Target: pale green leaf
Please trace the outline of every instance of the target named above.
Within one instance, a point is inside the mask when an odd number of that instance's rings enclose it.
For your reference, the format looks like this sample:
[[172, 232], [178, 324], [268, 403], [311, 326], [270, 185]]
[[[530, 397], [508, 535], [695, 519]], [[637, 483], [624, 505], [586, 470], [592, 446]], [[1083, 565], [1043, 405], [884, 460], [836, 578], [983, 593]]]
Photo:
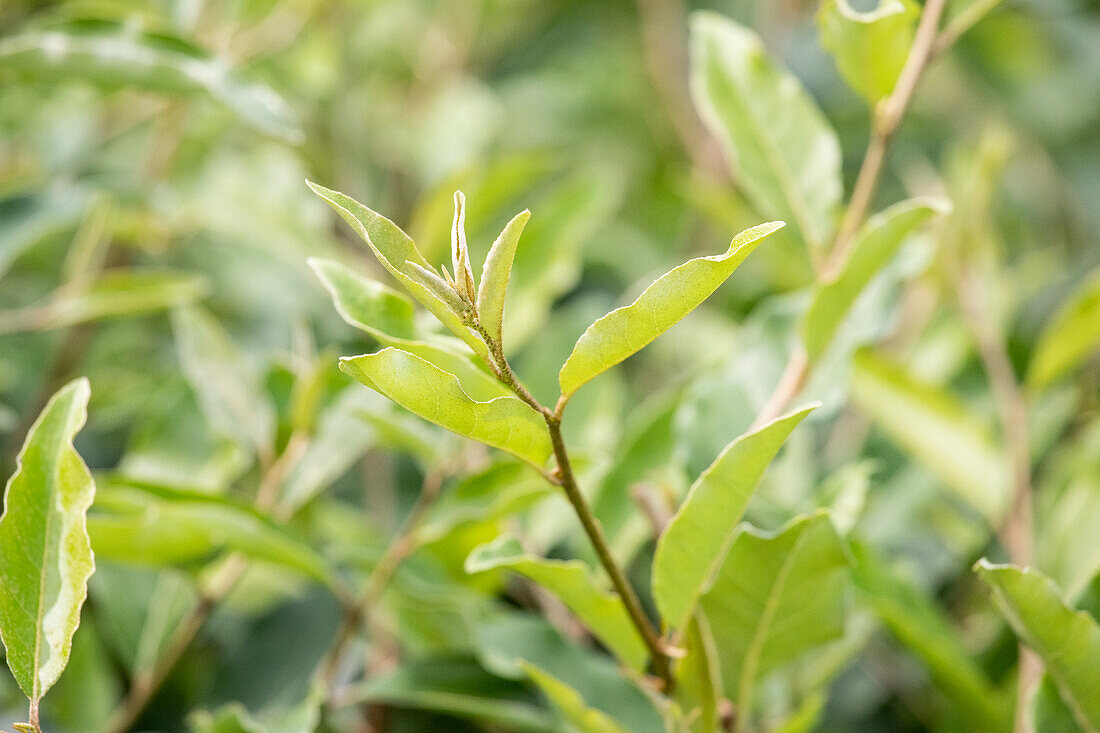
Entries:
[[563, 397], [567, 398], [586, 382], [640, 350], [697, 307], [721, 285], [764, 238], [784, 225], [780, 222], [771, 222], [750, 228], [736, 235], [724, 254], [692, 259], [659, 277], [631, 304], [617, 309], [595, 321], [581, 336], [558, 374]]
[[374, 354], [341, 358], [340, 367], [344, 372], [421, 417], [454, 432], [506, 451], [540, 468], [553, 451], [544, 419], [527, 404], [512, 396], [501, 396], [485, 401], [475, 400], [466, 393], [455, 376], [408, 352], [391, 347]]
[[42, 29], [8, 37], [0, 42], [0, 65], [55, 83], [65, 79], [78, 79], [110, 88], [131, 87], [169, 93], [204, 94], [233, 112], [244, 121], [262, 131], [296, 142], [303, 136], [286, 103], [272, 88], [246, 80], [223, 58], [218, 58], [180, 38], [160, 33], [145, 33], [131, 24], [91, 19], [57, 23]]
[[945, 697], [953, 703], [958, 714], [968, 721], [971, 730], [995, 732], [1010, 730], [1012, 724], [1011, 703], [992, 683], [968, 653], [936, 605], [903, 578], [892, 572], [868, 547], [855, 544], [852, 548], [855, 559], [852, 569], [852, 577], [859, 601], [872, 609], [891, 633], [926, 665], [935, 684]]
[[270, 450], [275, 428], [275, 409], [268, 396], [262, 389], [258, 375], [219, 323], [205, 311], [196, 307], [174, 311], [172, 320], [182, 369], [196, 395], [203, 412], [212, 425], [226, 435], [235, 437], [262, 453]]
[[655, 601], [665, 623], [683, 629], [700, 595], [723, 562], [736, 533], [737, 526], [760, 479], [790, 433], [817, 405], [813, 405], [791, 413], [734, 440], [694, 482], [686, 498], [658, 541], [653, 563], [652, 586]]
[[477, 308], [481, 325], [493, 340], [499, 343], [502, 338], [502, 329], [506, 295], [512, 267], [519, 240], [525, 226], [530, 217], [530, 212], [525, 210], [514, 217], [506, 226], [492, 245], [485, 259], [477, 294]]
[[394, 223], [347, 196], [307, 181], [310, 188], [333, 208], [363, 239], [386, 269], [429, 311], [445, 326], [481, 356], [486, 357], [488, 353], [485, 343], [467, 327], [449, 304], [426, 281], [423, 271], [436, 273], [416, 247], [412, 239]]
[[523, 669], [551, 703], [579, 733], [629, 733], [621, 725], [601, 710], [590, 707], [577, 691], [564, 682], [552, 676], [538, 667], [527, 662], [521, 662]]
[[627, 665], [636, 669], [643, 668], [648, 655], [645, 645], [635, 630], [621, 598], [617, 594], [600, 589], [592, 577], [588, 567], [579, 560], [566, 561], [545, 559], [525, 552], [514, 538], [503, 536], [490, 543], [479, 547], [466, 559], [465, 568], [468, 573], [479, 573], [498, 568], [506, 568], [522, 575], [544, 587], [558, 597], [586, 626], [599, 639]]
[[158, 566], [200, 563], [211, 559], [224, 550], [238, 551], [252, 558], [278, 564], [329, 585], [334, 583], [333, 575], [324, 560], [305, 544], [251, 508], [224, 498], [203, 493], [135, 483], [111, 483], [102, 488], [96, 510], [88, 518], [88, 530], [97, 555], [113, 561]]
[[974, 566], [978, 574], [992, 590], [995, 604], [1019, 638], [1038, 654], [1078, 723], [1088, 730], [1100, 730], [1100, 624], [1084, 610], [1072, 611], [1063, 600], [1057, 587], [1045, 576], [1029, 568], [1022, 569], [1011, 565], [995, 565], [983, 559]]
[[872, 106], [892, 92], [909, 53], [920, 14], [919, 5], [911, 0], [880, 0], [873, 10], [862, 12], [853, 9], [847, 0], [825, 0], [817, 15], [823, 45], [833, 56], [840, 72], [849, 85], [863, 96]]
[[6, 273], [11, 263], [29, 248], [51, 234], [77, 226], [86, 204], [87, 194], [79, 189], [59, 187], [40, 192], [17, 194], [0, 200], [0, 277]]
[[932, 385], [918, 382], [899, 365], [891, 364], [869, 352], [860, 352], [854, 358], [851, 391], [854, 402], [864, 413], [873, 418], [889, 437], [939, 478], [951, 489], [995, 525], [1007, 509], [1009, 490], [1006, 467], [999, 449], [982, 423], [950, 394]]
[[73, 438], [85, 422], [90, 389], [87, 379], [81, 378], [63, 387], [50, 400], [30, 430], [17, 459], [17, 469], [5, 487], [4, 512], [0, 519], [0, 633], [5, 648], [7, 663], [21, 689], [33, 701], [39, 701], [60, 676], [68, 661], [73, 637], [79, 623], [81, 608], [87, 594], [87, 583], [94, 570], [94, 560], [86, 525], [86, 515], [96, 493], [92, 476], [73, 446]]
[[1088, 733], [1077, 722], [1073, 713], [1065, 703], [1061, 696], [1055, 683], [1048, 673], [1044, 673], [1039, 684], [1030, 702], [1030, 713], [1035, 733]]
[[825, 512], [797, 518], [772, 535], [747, 527], [735, 540], [711, 588], [701, 597], [700, 608], [709, 620], [716, 646], [720, 651], [721, 672], [725, 690], [743, 716], [750, 713], [755, 686], [769, 672], [813, 649], [842, 636], [847, 583], [847, 559], [840, 541]]
[[1077, 366], [1100, 347], [1100, 267], [1092, 272], [1068, 299], [1044, 330], [1036, 346], [1028, 372], [1028, 382], [1036, 388], [1043, 387]]
[[857, 233], [846, 261], [830, 280], [817, 285], [801, 326], [803, 342], [810, 360], [819, 357], [829, 345], [839, 326], [859, 295], [876, 274], [893, 258], [908, 235], [933, 214], [945, 214], [949, 207], [944, 201], [928, 199], [912, 199], [894, 205], [870, 218]]
[[722, 16], [708, 12], [697, 12], [691, 19], [691, 87], [695, 104], [711, 132], [721, 141], [738, 174], [738, 181], [761, 215], [788, 221], [811, 248], [820, 248], [831, 234], [841, 198], [840, 149], [835, 132], [797, 79], [775, 64], [766, 54], [761, 40], [750, 30]]
[[472, 360], [460, 343], [452, 338], [422, 332], [415, 322], [413, 304], [404, 296], [371, 279], [357, 274], [336, 261], [320, 258], [311, 258], [308, 262], [332, 297], [337, 311], [347, 323], [368, 333], [384, 346], [394, 346], [414, 354], [455, 375], [459, 380], [464, 391], [476, 399], [485, 400], [510, 393], [507, 388]]
[[684, 709], [686, 718], [698, 720], [692, 729], [707, 733], [719, 730], [720, 720], [719, 704], [724, 697], [719, 660], [719, 652], [715, 645], [712, 631], [704, 614], [695, 612], [685, 630], [683, 645], [686, 653], [675, 669], [676, 688], [675, 697]]

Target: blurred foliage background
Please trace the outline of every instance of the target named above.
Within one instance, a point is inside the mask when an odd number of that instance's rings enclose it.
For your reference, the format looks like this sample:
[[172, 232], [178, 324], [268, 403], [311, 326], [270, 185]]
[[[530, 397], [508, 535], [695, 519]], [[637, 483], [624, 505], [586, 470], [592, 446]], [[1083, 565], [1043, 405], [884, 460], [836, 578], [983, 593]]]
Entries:
[[[306, 260], [323, 256], [382, 277], [361, 244], [302, 183], [306, 177], [347, 193], [404, 226], [433, 263], [446, 259], [453, 190], [467, 193], [469, 242], [478, 260], [510, 215], [531, 208], [509, 295], [507, 342], [516, 368], [543, 402], [555, 399], [557, 369], [586, 325], [681, 260], [723, 250], [731, 235], [761, 220], [693, 108], [687, 88], [687, 12], [712, 8], [758, 31], [770, 53], [802, 81], [839, 133], [849, 191], [869, 138], [869, 108], [842, 80], [818, 36], [815, 2], [443, 0], [76, 0], [56, 3], [7, 0], [0, 8], [0, 465], [9, 476], [23, 435], [51, 392], [78, 374], [91, 379], [90, 423], [76, 443], [100, 483], [91, 525], [98, 563], [69, 671], [44, 703], [50, 731], [117, 730], [112, 714], [135, 680], [146, 679], [184, 626], [244, 552], [250, 562], [132, 722], [139, 730], [227, 730], [236, 702], [276, 730], [305, 730], [290, 722], [341, 622], [340, 605], [313, 564], [319, 558], [356, 584], [377, 562], [428, 478], [444, 486], [412, 551], [380, 598], [361, 657], [368, 674], [325, 719], [334, 730], [355, 730], [360, 700], [376, 730], [555, 730], [557, 724], [512, 660], [536, 659], [634, 732], [660, 728], [653, 706], [535, 590], [497, 573], [467, 576], [461, 566], [471, 549], [512, 528], [539, 554], [593, 559], [565, 503], [532, 473], [413, 419], [337, 372], [335, 356], [372, 350], [374, 341], [342, 322]], [[1044, 336], [1077, 295], [1097, 292], [1100, 216], [1100, 4], [1083, 0], [1012, 0], [997, 8], [930, 69], [894, 143], [872, 211], [912, 194], [946, 194], [955, 207], [947, 222], [912, 238], [863, 296], [799, 399], [825, 402], [772, 466], [748, 514], [755, 525], [774, 529], [795, 514], [824, 506], [914, 599], [900, 605], [931, 623], [968, 655], [990, 695], [1011, 695], [1016, 645], [968, 568], [980, 555], [1003, 556], [994, 529], [965, 500], [1003, 455], [997, 405], [979, 355], [985, 335], [1004, 337], [1013, 371], [1027, 387], [1037, 530], [1036, 564], [1078, 598], [1100, 569], [1100, 365], [1089, 356], [1100, 316], [1086, 307], [1069, 355], [1042, 351]], [[598, 515], [637, 581], [648, 573], [653, 534], [635, 493], [675, 497], [762, 408], [788, 358], [813, 275], [807, 252], [792, 236], [768, 240], [700, 311], [577, 397], [566, 427]], [[760, 705], [772, 726], [801, 710], [818, 730], [968, 730], [967, 704], [866, 590], [856, 593], [845, 639], [768, 683]], [[914, 393], [889, 391], [901, 379], [947, 396], [987, 440], [993, 466], [949, 441], [906, 441], [894, 419]], [[0, 719], [21, 719], [19, 691], [1, 672]], [[871, 376], [852, 382], [853, 352], [870, 343], [877, 354], [854, 361]]]

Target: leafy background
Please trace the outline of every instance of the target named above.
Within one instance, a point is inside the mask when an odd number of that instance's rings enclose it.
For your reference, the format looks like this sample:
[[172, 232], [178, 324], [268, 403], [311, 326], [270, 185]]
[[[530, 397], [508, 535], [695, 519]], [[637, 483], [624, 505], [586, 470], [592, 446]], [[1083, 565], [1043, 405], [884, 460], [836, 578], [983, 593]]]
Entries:
[[[325, 257], [382, 278], [362, 244], [302, 183], [306, 177], [347, 193], [404, 226], [433, 264], [446, 259], [453, 190], [464, 190], [474, 260], [517, 210], [533, 211], [516, 258], [504, 331], [514, 365], [540, 400], [553, 402], [557, 370], [586, 326], [679, 261], [721, 251], [732, 234], [769, 217], [755, 210], [687, 96], [687, 11], [711, 8], [757, 31], [769, 52], [801, 81], [839, 134], [846, 191], [850, 190], [869, 135], [868, 105], [846, 85], [821, 40], [814, 3], [537, 2], [533, 0], [322, 2], [318, 0], [5, 2], [0, 8], [0, 462], [7, 477], [25, 433], [51, 393], [80, 374], [92, 382], [88, 422], [75, 444], [98, 479], [90, 527], [98, 564], [68, 670], [43, 704], [51, 730], [102, 730], [129, 683], [155, 665], [174, 629], [240, 553], [250, 562], [139, 719], [141, 730], [213, 729], [238, 703], [278, 731], [302, 700], [341, 622], [330, 574], [356, 580], [375, 566], [429, 476], [444, 485], [413, 550], [378, 601], [364, 658], [369, 680], [350, 692], [382, 730], [545, 730], [560, 725], [513, 660], [517, 655], [571, 685], [628, 731], [659, 730], [657, 711], [593, 644], [567, 638], [575, 624], [534, 588], [498, 570], [468, 575], [463, 563], [474, 548], [510, 532], [537, 554], [594, 561], [565, 503], [529, 472], [409, 416], [339, 373], [335, 357], [374, 350], [377, 340], [344, 324], [307, 260]], [[842, 639], [770, 677], [758, 697], [762, 725], [796, 730], [968, 730], [1004, 727], [1017, 643], [971, 566], [979, 557], [1007, 558], [991, 524], [1007, 443], [981, 356], [983, 340], [996, 333], [1026, 394], [1037, 533], [1035, 565], [1085, 608], [1100, 565], [1100, 369], [1096, 361], [1100, 204], [1100, 7], [1088, 2], [1017, 0], [996, 8], [930, 69], [894, 143], [872, 211], [914, 194], [947, 195], [955, 213], [908, 240], [860, 298], [799, 399], [823, 401], [767, 471], [746, 515], [755, 526], [775, 530], [800, 513], [827, 506], [859, 559]], [[769, 239], [703, 307], [643, 353], [589, 384], [571, 403], [567, 437], [613, 547], [642, 587], [653, 555], [652, 531], [634, 489], [676, 498], [763, 406], [795, 341], [812, 280], [811, 258], [797, 235]], [[5, 670], [0, 685], [1, 720], [23, 719], [20, 691]], [[337, 710], [328, 725], [350, 730], [357, 713]], [[1059, 705], [1048, 681], [1035, 704]]]

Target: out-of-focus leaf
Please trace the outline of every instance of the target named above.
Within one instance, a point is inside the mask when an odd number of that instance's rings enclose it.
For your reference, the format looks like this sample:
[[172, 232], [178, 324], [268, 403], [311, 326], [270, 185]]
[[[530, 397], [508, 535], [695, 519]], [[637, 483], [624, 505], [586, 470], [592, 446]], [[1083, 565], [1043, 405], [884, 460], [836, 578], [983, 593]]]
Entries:
[[436, 711], [521, 733], [554, 733], [560, 729], [556, 720], [539, 706], [521, 699], [523, 688], [515, 682], [490, 675], [472, 660], [457, 658], [430, 658], [406, 663], [392, 673], [382, 677], [368, 680], [355, 689], [355, 697], [363, 702]]
[[347, 196], [306, 181], [311, 189], [331, 206], [361, 237], [383, 265], [409, 292], [419, 302], [453, 333], [466, 343], [479, 356], [486, 357], [488, 353], [485, 343], [465, 325], [449, 303], [442, 296], [429, 277], [436, 273], [416, 247], [412, 239], [394, 223]]
[[498, 568], [506, 568], [527, 577], [552, 592], [610, 649], [628, 666], [642, 670], [647, 658], [647, 650], [630, 619], [622, 600], [617, 594], [600, 589], [592, 577], [589, 568], [579, 560], [567, 561], [544, 559], [525, 552], [514, 538], [503, 536], [493, 542], [478, 548], [466, 559], [465, 568], [468, 573], [479, 573]]
[[1055, 683], [1048, 673], [1044, 673], [1030, 703], [1030, 713], [1035, 733], [1088, 733], [1077, 722], [1072, 711], [1065, 703], [1061, 696]]
[[216, 57], [180, 38], [164, 34], [145, 33], [130, 25], [103, 20], [78, 20], [55, 24], [46, 28], [8, 37], [0, 42], [0, 65], [55, 83], [63, 79], [77, 79], [109, 87], [133, 87], [161, 92], [192, 94], [204, 93], [236, 114], [244, 121], [262, 131], [295, 142], [301, 139], [302, 133], [283, 99], [270, 87], [245, 80], [224, 59]]
[[510, 393], [502, 384], [460, 351], [463, 347], [451, 338], [445, 341], [437, 335], [423, 333], [415, 324], [413, 304], [402, 295], [373, 280], [356, 274], [337, 261], [313, 258], [308, 262], [332, 297], [337, 311], [346, 322], [368, 333], [383, 345], [397, 347], [421, 357], [436, 366], [455, 375], [466, 392], [473, 398], [485, 400]]
[[806, 700], [802, 702], [796, 710], [774, 729], [774, 733], [808, 733], [817, 728], [825, 708], [828, 696], [820, 690], [808, 696]]
[[829, 345], [840, 324], [859, 295], [872, 279], [895, 255], [908, 234], [934, 214], [944, 214], [949, 208], [943, 201], [927, 199], [911, 199], [894, 205], [870, 218], [856, 235], [847, 259], [842, 266], [830, 280], [817, 286], [801, 326], [802, 336], [809, 358], [817, 359]]
[[990, 681], [962, 646], [947, 622], [933, 603], [902, 578], [888, 569], [869, 547], [855, 544], [852, 548], [855, 559], [852, 568], [852, 577], [859, 601], [872, 609], [891, 633], [926, 665], [942, 694], [954, 704], [959, 715], [968, 720], [972, 730], [994, 733], [1012, 729], [1012, 708], [1010, 702]]
[[695, 13], [691, 22], [691, 86], [695, 104], [710, 130], [723, 144], [739, 175], [738, 180], [761, 215], [790, 222], [810, 248], [819, 249], [831, 233], [841, 197], [840, 149], [836, 134], [798, 80], [773, 63], [766, 55], [761, 41], [751, 30], [712, 12]]
[[833, 56], [844, 79], [872, 105], [891, 93], [908, 56], [920, 14], [919, 6], [911, 0], [880, 0], [873, 10], [862, 12], [853, 9], [847, 0], [826, 0], [817, 14], [822, 44]]
[[94, 559], [85, 520], [96, 491], [90, 472], [73, 447], [73, 438], [86, 421], [90, 387], [87, 379], [81, 377], [62, 388], [50, 400], [30, 430], [18, 456], [18, 468], [6, 485], [4, 513], [0, 518], [0, 582], [0, 636], [5, 647], [7, 664], [18, 684], [33, 704], [38, 702], [60, 676], [69, 659], [73, 635], [79, 625], [81, 608], [87, 594], [87, 583], [94, 570]]
[[1028, 370], [1028, 381], [1034, 388], [1042, 388], [1077, 366], [1100, 346], [1100, 268], [1091, 273], [1067, 300], [1045, 329], [1038, 342]]
[[238, 703], [230, 703], [212, 712], [201, 710], [188, 716], [189, 730], [193, 733], [313, 733], [321, 722], [321, 708], [323, 700], [321, 686], [317, 685], [302, 701], [287, 708], [281, 706], [252, 715], [244, 706]]
[[196, 395], [203, 411], [212, 424], [226, 435], [237, 437], [261, 453], [269, 451], [274, 436], [275, 410], [268, 396], [261, 388], [258, 377], [221, 325], [205, 312], [196, 307], [173, 312], [173, 327], [183, 371]]
[[534, 665], [526, 662], [521, 662], [523, 669], [539, 688], [551, 703], [579, 733], [627, 733], [626, 729], [604, 712], [588, 706], [583, 697], [573, 688]]
[[374, 354], [341, 358], [340, 368], [351, 376], [419, 416], [457, 433], [509, 452], [540, 468], [552, 451], [545, 421], [532, 408], [515, 397], [503, 396], [484, 401], [474, 400], [464, 392], [457, 378], [413, 354], [391, 347]]
[[719, 704], [724, 697], [719, 661], [719, 656], [709, 624], [703, 614], [696, 612], [685, 630], [684, 643], [686, 655], [675, 670], [677, 685], [675, 689], [676, 700], [683, 706], [687, 718], [697, 717], [697, 724], [691, 729], [709, 733], [716, 731], [720, 721]]
[[65, 672], [51, 691], [48, 703], [48, 716], [60, 729], [73, 730], [104, 730], [110, 716], [121, 697], [122, 689], [110, 652], [101, 638], [99, 630], [91, 618], [85, 616], [73, 640], [70, 659]]
[[735, 701], [740, 715], [750, 715], [754, 689], [764, 675], [813, 648], [842, 636], [848, 562], [840, 541], [825, 512], [797, 518], [773, 535], [748, 527], [737, 537], [711, 588], [701, 598], [700, 607], [710, 623], [720, 661], [725, 694]]
[[777, 419], [755, 431], [742, 435], [729, 444], [708, 468], [696, 479], [683, 503], [659, 539], [653, 562], [652, 587], [655, 601], [665, 623], [683, 629], [700, 595], [723, 562], [736, 533], [736, 529], [756, 485], [792, 430], [814, 409], [815, 404]]
[[526, 210], [516, 216], [509, 222], [491, 247], [485, 260], [477, 294], [477, 307], [481, 325], [491, 337], [499, 343], [502, 337], [502, 326], [506, 295], [513, 262], [521, 234], [530, 216], [530, 212]]
[[851, 389], [853, 400], [862, 411], [874, 419], [892, 439], [995, 525], [1007, 509], [1009, 490], [1005, 465], [999, 450], [983, 425], [949, 394], [933, 386], [917, 382], [898, 365], [891, 364], [867, 351], [856, 354], [854, 359]]
[[721, 285], [765, 237], [782, 227], [779, 221], [753, 227], [738, 234], [724, 254], [693, 259], [660, 276], [631, 304], [615, 310], [594, 322], [581, 336], [559, 373], [559, 381], [563, 397], [567, 398], [586, 382], [640, 350], [697, 307]]
[[50, 234], [77, 225], [86, 195], [74, 190], [60, 190], [37, 193], [24, 193], [0, 200], [0, 276], [4, 275], [12, 262], [30, 247]]
[[223, 550], [238, 551], [250, 557], [287, 567], [330, 586], [335, 582], [331, 571], [323, 559], [305, 544], [252, 509], [221, 497], [151, 485], [116, 484], [103, 487], [96, 511], [89, 516], [88, 527], [93, 547], [101, 557], [121, 563], [156, 565], [190, 564], [210, 559]]
[[1078, 723], [1088, 730], [1100, 729], [1100, 626], [1085, 610], [1074, 611], [1067, 607], [1054, 583], [1035, 570], [1007, 565], [995, 565], [983, 559], [974, 566], [979, 576], [991, 589], [996, 606], [1019, 638], [1037, 653]]
[[438, 540], [457, 527], [474, 522], [490, 522], [513, 515], [547, 496], [551, 489], [544, 478], [534, 473], [525, 465], [508, 460], [495, 463], [483, 471], [469, 476], [455, 486], [448, 489], [435, 503], [429, 515], [416, 533], [419, 542], [432, 542]]

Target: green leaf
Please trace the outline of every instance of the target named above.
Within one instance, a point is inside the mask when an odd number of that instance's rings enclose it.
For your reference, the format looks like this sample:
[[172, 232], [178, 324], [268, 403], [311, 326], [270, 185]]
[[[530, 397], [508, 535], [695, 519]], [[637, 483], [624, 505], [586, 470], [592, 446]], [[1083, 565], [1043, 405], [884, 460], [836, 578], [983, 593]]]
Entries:
[[721, 142], [738, 173], [738, 181], [761, 215], [789, 222], [812, 249], [820, 249], [832, 231], [842, 194], [840, 149], [836, 134], [798, 80], [772, 62], [765, 53], [762, 42], [751, 30], [712, 12], [697, 12], [691, 19], [691, 87], [695, 104], [708, 128]]
[[621, 598], [617, 594], [601, 590], [591, 576], [589, 568], [579, 560], [566, 561], [545, 559], [525, 552], [515, 538], [503, 536], [490, 543], [479, 547], [466, 559], [465, 568], [467, 573], [475, 574], [498, 568], [506, 568], [522, 575], [551, 591], [611, 650], [627, 665], [635, 669], [643, 669], [648, 656], [647, 649], [635, 630]]
[[676, 686], [675, 691], [676, 700], [683, 706], [688, 719], [697, 716], [697, 725], [691, 729], [709, 733], [719, 730], [720, 720], [719, 703], [724, 698], [719, 661], [719, 653], [715, 645], [713, 635], [706, 617], [701, 613], [695, 612], [685, 630], [683, 645], [687, 654], [675, 669]]
[[542, 465], [553, 451], [544, 419], [528, 405], [513, 396], [501, 396], [485, 401], [475, 400], [466, 393], [455, 376], [408, 352], [391, 347], [374, 354], [341, 358], [340, 368], [355, 379], [423, 418], [454, 432], [509, 452], [541, 469]]
[[95, 487], [90, 472], [73, 447], [73, 438], [85, 422], [90, 390], [88, 379], [80, 378], [63, 387], [50, 400], [30, 430], [17, 459], [17, 469], [6, 485], [4, 514], [0, 517], [0, 634], [7, 653], [7, 663], [21, 689], [35, 705], [60, 676], [69, 659], [73, 636], [79, 624], [81, 608], [87, 594], [87, 583], [94, 570], [94, 560], [86, 525], [86, 514], [94, 499]]
[[347, 196], [307, 181], [307, 185], [343, 218], [367, 244], [383, 266], [428, 310], [446, 327], [468, 345], [478, 356], [487, 357], [489, 353], [484, 342], [464, 324], [462, 319], [455, 311], [452, 303], [440, 296], [432, 278], [442, 281], [416, 247], [412, 239], [394, 223]]
[[877, 273], [893, 258], [908, 235], [922, 223], [934, 214], [944, 214], [950, 209], [944, 201], [930, 199], [911, 199], [894, 205], [870, 218], [857, 233], [846, 261], [829, 281], [816, 286], [812, 299], [801, 326], [802, 337], [809, 357], [814, 360], [821, 355], [829, 345], [840, 324], [862, 291]]
[[66, 79], [78, 79], [110, 88], [131, 87], [161, 92], [192, 94], [201, 93], [224, 106], [254, 128], [293, 142], [301, 141], [302, 133], [284, 100], [271, 87], [248, 81], [231, 68], [226, 59], [217, 57], [178, 37], [157, 33], [144, 33], [129, 24], [103, 20], [78, 20], [54, 24], [46, 28], [8, 37], [0, 42], [0, 67], [7, 67], [54, 84]]
[[1077, 722], [1072, 711], [1068, 707], [1063, 700], [1054, 681], [1048, 673], [1044, 673], [1030, 703], [1030, 711], [1035, 733], [1087, 733]]
[[1006, 467], [999, 450], [983, 424], [949, 394], [932, 385], [919, 383], [899, 365], [891, 364], [865, 350], [854, 357], [851, 393], [855, 404], [878, 423], [887, 435], [995, 525], [1007, 509], [1009, 493]]
[[490, 248], [485, 260], [477, 293], [477, 308], [481, 325], [493, 340], [501, 342], [504, 310], [507, 290], [513, 263], [520, 237], [530, 216], [530, 212], [525, 210], [512, 218]]
[[920, 14], [919, 6], [911, 0], [879, 0], [875, 9], [864, 12], [854, 10], [847, 0], [825, 0], [817, 15], [822, 45], [832, 54], [844, 79], [873, 106], [892, 92], [909, 53]]
[[77, 226], [86, 203], [87, 195], [81, 190], [69, 188], [51, 189], [46, 191], [18, 194], [0, 200], [0, 276], [4, 275], [13, 261], [29, 248], [51, 234]]
[[677, 628], [685, 627], [700, 595], [723, 562], [736, 533], [737, 526], [761, 477], [791, 432], [818, 405], [812, 405], [791, 413], [734, 440], [695, 481], [676, 514], [658, 540], [653, 563], [652, 586], [655, 601], [665, 623]]
[[935, 684], [945, 697], [953, 703], [958, 714], [967, 721], [970, 730], [995, 732], [1010, 730], [1012, 726], [1012, 708], [1010, 702], [990, 681], [964, 648], [936, 605], [903, 578], [894, 573], [865, 545], [853, 545], [852, 577], [859, 601], [871, 609], [896, 638], [916, 655], [927, 667]]
[[174, 311], [172, 320], [182, 369], [197, 397], [202, 410], [212, 425], [226, 435], [236, 437], [262, 454], [270, 450], [275, 428], [275, 410], [268, 396], [261, 387], [258, 376], [220, 324], [204, 311], [196, 307]]
[[1067, 300], [1045, 329], [1040, 337], [1030, 364], [1027, 377], [1030, 385], [1036, 388], [1042, 388], [1077, 366], [1100, 346], [1100, 267], [1092, 272]]
[[414, 321], [414, 305], [404, 296], [375, 281], [357, 274], [338, 262], [320, 258], [311, 258], [308, 262], [332, 297], [337, 311], [347, 323], [368, 333], [383, 345], [397, 347], [421, 357], [436, 366], [455, 375], [459, 380], [464, 391], [476, 399], [485, 400], [510, 393], [508, 389], [467, 356], [459, 342], [433, 334], [423, 333]]
[[826, 513], [821, 512], [797, 518], [775, 533], [766, 533], [747, 526], [734, 542], [712, 586], [700, 599], [700, 608], [710, 622], [716, 648], [720, 650], [721, 673], [726, 692], [742, 715], [750, 715], [754, 688], [767, 673], [795, 659], [808, 650], [840, 637], [843, 631], [844, 602], [847, 584], [847, 559], [842, 545]]
[[563, 397], [567, 398], [585, 383], [640, 350], [697, 307], [723, 283], [763, 239], [783, 226], [782, 222], [771, 222], [750, 228], [736, 235], [724, 254], [692, 259], [659, 277], [631, 304], [617, 309], [595, 321], [580, 338], [558, 374]]
[[107, 484], [102, 488], [96, 510], [88, 518], [88, 531], [97, 554], [103, 558], [122, 563], [162, 566], [205, 562], [224, 550], [237, 551], [250, 557], [287, 567], [330, 586], [335, 586], [334, 577], [324, 560], [305, 544], [251, 508], [222, 497], [152, 485], [128, 482]]
[[1007, 565], [996, 565], [983, 558], [974, 566], [978, 575], [992, 590], [995, 604], [1019, 638], [1037, 653], [1077, 721], [1087, 730], [1100, 729], [1100, 626], [1093, 617], [1083, 610], [1075, 611], [1067, 607], [1054, 583], [1035, 570]]
[[527, 662], [521, 662], [523, 669], [551, 703], [579, 733], [629, 733], [623, 727], [604, 712], [588, 706], [584, 699], [575, 689], [536, 666]]

